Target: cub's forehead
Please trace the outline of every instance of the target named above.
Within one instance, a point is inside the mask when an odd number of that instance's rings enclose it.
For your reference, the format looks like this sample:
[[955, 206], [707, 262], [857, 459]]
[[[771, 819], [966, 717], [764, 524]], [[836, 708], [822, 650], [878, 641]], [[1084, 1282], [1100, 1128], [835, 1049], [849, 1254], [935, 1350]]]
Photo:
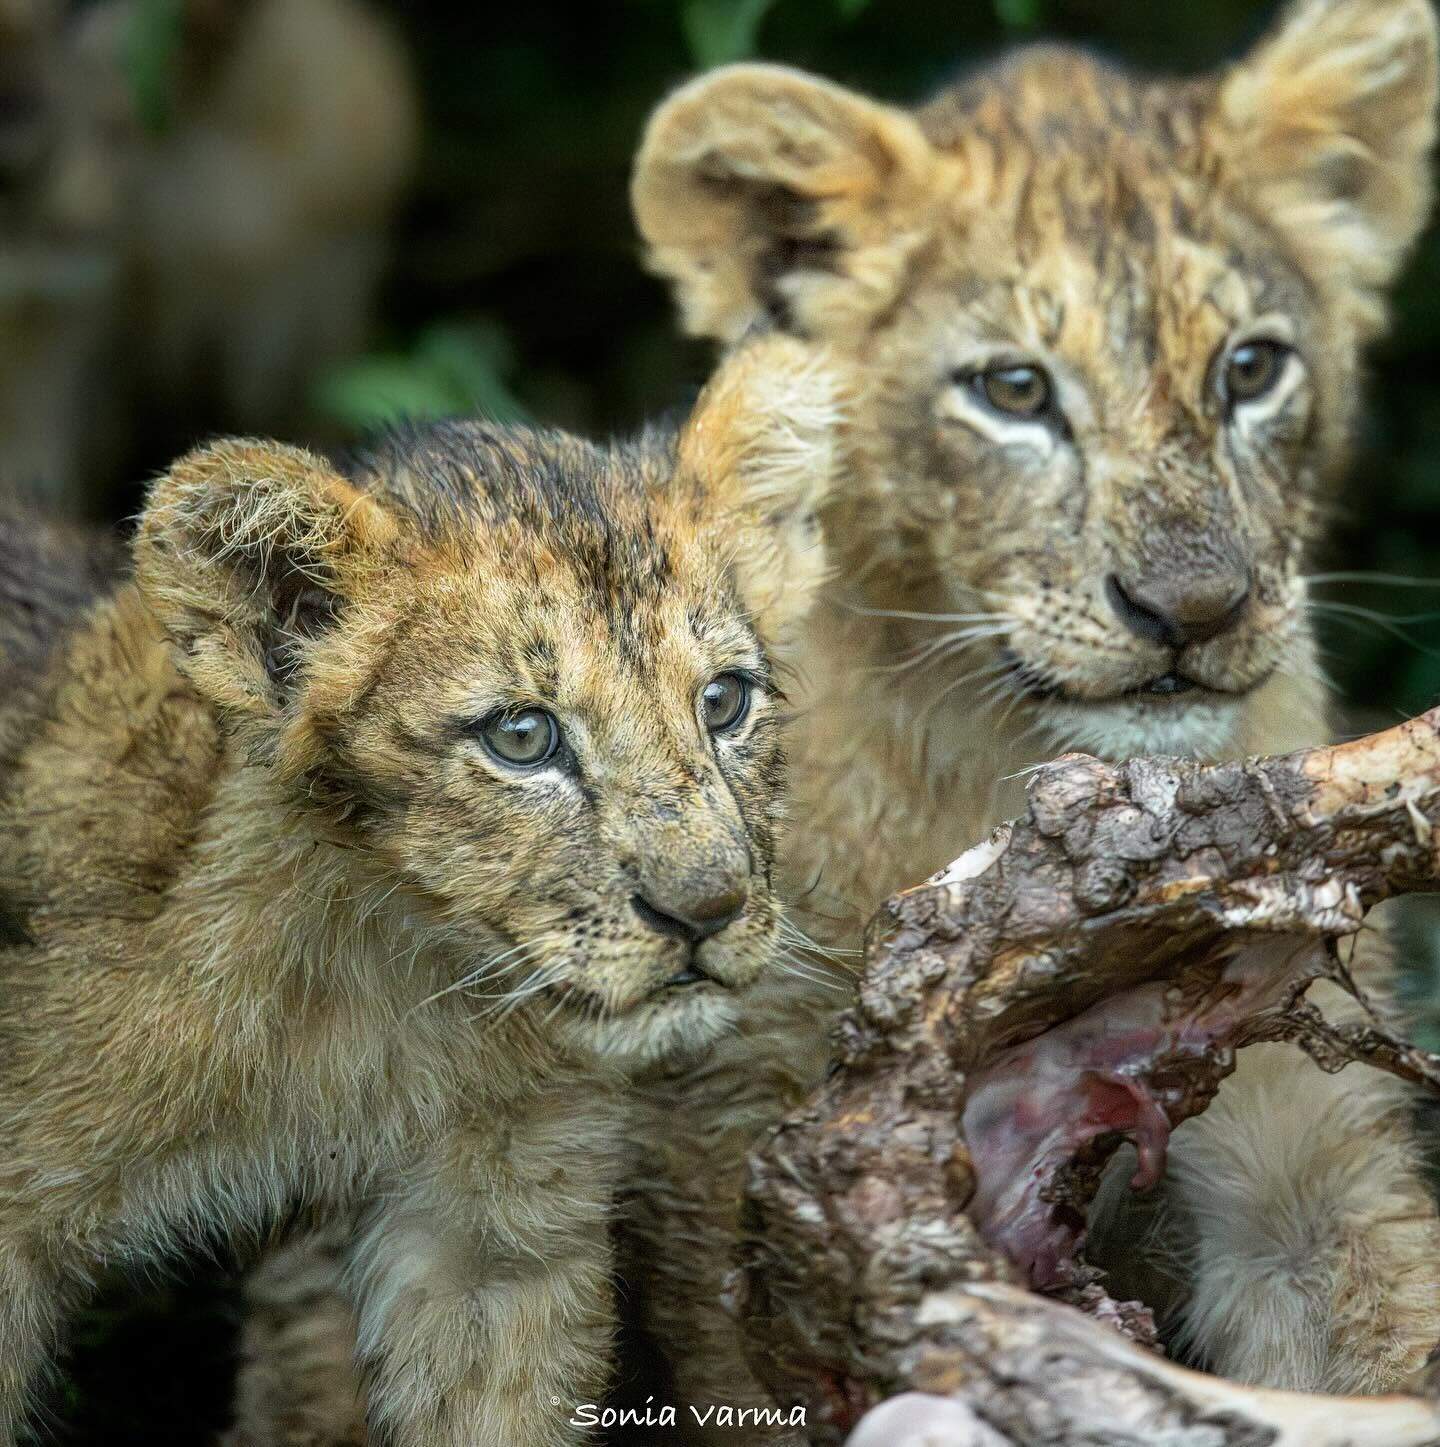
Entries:
[[1149, 363], [1170, 351], [1185, 357], [1253, 319], [1276, 312], [1302, 321], [1315, 306], [1311, 288], [1279, 236], [1211, 174], [1204, 121], [1208, 92], [1199, 84], [1139, 79], [1069, 47], [1031, 49], [941, 95], [919, 117], [931, 141], [957, 161], [945, 263], [933, 279], [958, 296], [974, 331], [1077, 354], [1144, 352]]
[[561, 432], [495, 425], [474, 419], [454, 419], [391, 429], [340, 462], [347, 476], [401, 516], [427, 544], [463, 551], [504, 530], [538, 553], [548, 548], [596, 558], [625, 551], [638, 557], [657, 552], [652, 535], [666, 510], [663, 481], [674, 471], [674, 434], [656, 428], [630, 444], [599, 446]]
[[678, 638], [729, 640], [743, 624], [728, 576], [724, 550], [707, 536], [703, 497], [675, 485], [676, 444], [673, 432], [655, 428], [630, 443], [600, 446], [560, 433], [458, 420], [394, 430], [343, 463], [348, 476], [396, 513], [413, 544], [413, 572], [407, 579], [425, 608], [441, 608], [452, 632], [480, 641], [512, 663], [518, 657], [557, 667], [566, 657], [604, 648], [638, 661]]

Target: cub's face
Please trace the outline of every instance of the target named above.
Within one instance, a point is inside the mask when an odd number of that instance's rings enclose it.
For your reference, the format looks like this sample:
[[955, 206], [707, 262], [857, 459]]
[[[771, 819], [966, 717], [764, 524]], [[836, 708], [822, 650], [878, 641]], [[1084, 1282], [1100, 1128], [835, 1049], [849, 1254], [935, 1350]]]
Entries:
[[[346, 666], [333, 696], [320, 662], [309, 704], [326, 741], [327, 769], [359, 802], [362, 834], [414, 894], [427, 928], [449, 939], [478, 1014], [529, 999], [556, 1005], [557, 1019], [589, 1022], [593, 1038], [616, 1050], [695, 1043], [729, 1020], [735, 994], [755, 981], [773, 949], [778, 909], [771, 881], [782, 772], [773, 664], [732, 581], [724, 548], [645, 492], [673, 465], [662, 456], [609, 454], [571, 446], [554, 458], [551, 439], [517, 439], [468, 451], [478, 427], [447, 428], [462, 487], [481, 489], [480, 472], [512, 464], [515, 489], [530, 475], [558, 488], [550, 516], [506, 517], [484, 497], [470, 526], [435, 553], [416, 555], [377, 626], [390, 643], [374, 664], [363, 710], [345, 708]], [[374, 462], [380, 484], [406, 461], [390, 455]]]
[[975, 196], [967, 186], [948, 199], [934, 256], [916, 266], [901, 302], [855, 341], [858, 363], [869, 384], [858, 390], [855, 427], [866, 435], [865, 467], [835, 514], [838, 539], [869, 549], [877, 526], [898, 549], [880, 603], [939, 617], [897, 632], [900, 653], [953, 637], [957, 671], [1040, 724], [1050, 744], [1112, 754], [1222, 750], [1242, 702], [1277, 673], [1311, 668], [1302, 561], [1315, 530], [1323, 480], [1340, 458], [1357, 360], [1292, 255], [1240, 209], [1137, 144], [1117, 159], [1106, 135], [1081, 134], [1054, 156], [1009, 140], [1024, 157]]
[[855, 585], [846, 603], [878, 613], [896, 664], [919, 660], [928, 690], [1012, 716], [1048, 744], [1122, 756], [1138, 752], [1225, 753], [1247, 702], [1274, 680], [1314, 678], [1302, 564], [1351, 423], [1360, 350], [1380, 322], [1379, 294], [1426, 214], [1436, 80], [1435, 20], [1425, 0], [1302, 0], [1256, 54], [1218, 79], [1188, 84], [1141, 81], [1068, 50], [1025, 51], [910, 116], [789, 70], [744, 66], [695, 83], [656, 114], [636, 168], [636, 210], [658, 268], [675, 278], [691, 327], [726, 339], [758, 318], [829, 346], [854, 367], [846, 479], [828, 514], [832, 544]]
[[[779, 907], [771, 880], [782, 780], [776, 652], [819, 572], [813, 513], [825, 481], [829, 415], [810, 446], [804, 409], [825, 385], [785, 343], [763, 343], [718, 377], [683, 435], [602, 450], [558, 435], [498, 432], [477, 423], [442, 424], [399, 436], [360, 459], [343, 479], [301, 455], [270, 448], [264, 459], [216, 449], [178, 466], [146, 513], [151, 550], [178, 532], [202, 541], [212, 526], [181, 512], [225, 496], [213, 466], [242, 468], [251, 481], [240, 505], [258, 507], [256, 476], [290, 469], [285, 491], [319, 497], [321, 526], [341, 529], [335, 543], [290, 556], [295, 578], [277, 577], [273, 551], [257, 575], [281, 601], [245, 645], [255, 714], [235, 719], [325, 834], [341, 830], [377, 878], [406, 899], [417, 945], [451, 964], [442, 986], [486, 1017], [522, 1007], [593, 1049], [642, 1058], [705, 1043], [734, 1019], [735, 1000], [775, 957]], [[799, 417], [766, 412], [777, 390], [799, 407]], [[192, 648], [187, 666], [203, 687], [210, 679]], [[792, 365], [789, 378], [772, 377], [776, 356]], [[251, 512], [256, 536], [277, 520]], [[254, 595], [254, 570], [233, 579]]]

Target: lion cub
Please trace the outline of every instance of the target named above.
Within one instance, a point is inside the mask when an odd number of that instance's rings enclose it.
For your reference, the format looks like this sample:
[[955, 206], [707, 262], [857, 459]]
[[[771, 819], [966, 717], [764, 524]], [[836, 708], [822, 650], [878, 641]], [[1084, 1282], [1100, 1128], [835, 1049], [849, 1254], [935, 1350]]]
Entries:
[[771, 882], [782, 767], [773, 650], [802, 611], [824, 566], [812, 517], [827, 476], [833, 399], [827, 377], [786, 342], [746, 349], [707, 390], [685, 428], [612, 447], [455, 421], [394, 436], [344, 471], [279, 444], [228, 440], [189, 454], [153, 487], [134, 548], [135, 573], [58, 645], [18, 725], [0, 805], [0, 875], [18, 942], [0, 950], [0, 1444], [12, 1445], [61, 1321], [105, 1261], [152, 1259], [189, 1237], [248, 1232], [296, 1202], [358, 1221], [345, 1253], [375, 1427], [393, 1444], [552, 1444], [577, 1438], [567, 1416], [603, 1386], [609, 1337], [607, 1222], [618, 1135], [612, 1070], [715, 1039], [770, 960], [779, 910]]
[[[688, 330], [730, 344], [765, 322], [820, 350], [851, 375], [839, 481], [822, 521], [837, 566], [800, 645], [792, 830], [781, 845], [783, 875], [822, 944], [853, 945], [884, 896], [932, 873], [1022, 806], [1030, 767], [1063, 751], [1235, 758], [1322, 743], [1333, 737], [1305, 578], [1357, 420], [1365, 348], [1383, 329], [1387, 288], [1429, 214], [1440, 80], [1440, 40], [1430, 0], [1290, 0], [1257, 47], [1217, 74], [1182, 80], [1148, 77], [1063, 46], [1027, 47], [972, 73], [911, 112], [784, 67], [745, 65], [709, 73], [666, 100], [651, 122], [636, 163], [633, 200], [652, 266], [672, 279]], [[1440, 1229], [1400, 1090], [1367, 1068], [1322, 1076], [1290, 1045], [1249, 1047], [1211, 1109], [1176, 1131], [1165, 1183], [1146, 1200], [1129, 1198], [1123, 1160], [1089, 1239], [1116, 1292], [1158, 1308], [1177, 1356], [1252, 1384], [1344, 1392], [1394, 1389], [1425, 1361], [1440, 1336]], [[646, 1093], [631, 1286], [689, 1401], [735, 1401], [748, 1370], [720, 1296], [744, 1157], [754, 1141], [823, 1078], [839, 994], [789, 988], [746, 1005], [746, 1023], [697, 1071], [663, 1071]], [[1357, 961], [1382, 993], [1386, 971], [1370, 935]], [[707, 1140], [702, 1172], [688, 1143]]]

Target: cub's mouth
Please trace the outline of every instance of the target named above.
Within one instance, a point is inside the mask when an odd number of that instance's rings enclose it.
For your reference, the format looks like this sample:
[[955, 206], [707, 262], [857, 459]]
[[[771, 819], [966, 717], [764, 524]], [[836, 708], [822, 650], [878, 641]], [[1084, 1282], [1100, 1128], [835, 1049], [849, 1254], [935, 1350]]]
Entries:
[[740, 993], [739, 989], [726, 985], [688, 967], [639, 996], [619, 1003], [605, 1000], [599, 994], [579, 985], [560, 984], [546, 987], [544, 993], [562, 1008], [592, 1020], [603, 1019], [621, 1021], [667, 1010], [681, 1010], [700, 1000], [707, 999], [723, 1000]]
[[[698, 1056], [735, 1027], [742, 999], [765, 972], [746, 962], [753, 944], [708, 960], [714, 949], [696, 948], [672, 961], [661, 974], [652, 958], [646, 970], [655, 972], [647, 980], [638, 968], [624, 984], [604, 984], [579, 973], [546, 982], [536, 992], [542, 1011], [560, 1035], [590, 1051], [629, 1065]], [[774, 942], [758, 946], [760, 958], [768, 958], [774, 948]]]
[[1026, 659], [1007, 645], [1000, 648], [1001, 660], [1016, 691], [1026, 698], [1039, 702], [1058, 700], [1078, 706], [1100, 706], [1130, 701], [1173, 699], [1190, 694], [1217, 700], [1240, 700], [1260, 687], [1273, 675], [1274, 668], [1268, 669], [1238, 687], [1224, 687], [1195, 678], [1177, 665], [1164, 672], [1149, 677], [1129, 688], [1105, 695], [1082, 694], [1053, 679], [1042, 667]]
[[556, 1027], [576, 1045], [627, 1068], [701, 1057], [738, 1023], [741, 988], [732, 988], [702, 976], [693, 980], [676, 975], [639, 998], [615, 1007], [583, 987], [554, 987]]
[[1083, 693], [1064, 684], [1012, 649], [1005, 649], [1001, 656], [1013, 693], [1033, 703], [1031, 726], [1047, 753], [1081, 752], [1116, 761], [1139, 756], [1172, 756], [1215, 759], [1229, 756], [1237, 745], [1245, 697], [1263, 685], [1275, 671], [1273, 666], [1231, 687], [1204, 682], [1177, 664], [1110, 693]]
[[663, 998], [680, 991], [692, 991], [697, 988], [726, 988], [699, 969], [698, 964], [691, 962], [670, 978], [665, 981], [652, 992], [650, 999]]
[[681, 1005], [695, 998], [707, 995], [723, 997], [738, 992], [689, 965], [645, 992], [620, 1001], [611, 1000], [582, 983], [564, 980], [544, 985], [537, 993], [558, 1009], [593, 1020], [623, 1020], [649, 1010]]

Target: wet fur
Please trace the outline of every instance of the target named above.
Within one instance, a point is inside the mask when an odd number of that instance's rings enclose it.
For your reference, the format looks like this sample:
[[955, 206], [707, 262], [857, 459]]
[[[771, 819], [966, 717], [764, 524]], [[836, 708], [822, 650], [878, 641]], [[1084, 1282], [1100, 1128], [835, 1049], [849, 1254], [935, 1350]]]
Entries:
[[[813, 513], [828, 483], [835, 394], [825, 372], [781, 339], [758, 343], [715, 380], [684, 430], [611, 447], [463, 422], [398, 435], [342, 470], [276, 443], [221, 442], [183, 458], [150, 492], [135, 544], [135, 582], [123, 582], [45, 646], [0, 639], [41, 681], [4, 713], [13, 755], [0, 785], [0, 882], [20, 930], [0, 948], [0, 1440], [13, 1445], [64, 1318], [107, 1261], [144, 1262], [216, 1234], [244, 1243], [298, 1203], [347, 1224], [338, 1246], [375, 1440], [399, 1444], [551, 1444], [575, 1438], [566, 1404], [604, 1389], [611, 1333], [609, 1228], [622, 1131], [621, 1069], [712, 1040], [773, 959], [777, 911], [770, 870], [781, 805], [777, 656], [808, 601], [789, 581], [824, 573]], [[629, 902], [636, 888], [695, 887], [743, 859], [749, 894], [741, 916], [698, 948], [707, 983], [664, 993], [686, 950], [642, 924]], [[490, 708], [542, 701], [561, 718], [575, 765], [518, 778], [485, 754], [469, 727]], [[733, 735], [709, 737], [696, 717], [696, 693], [716, 672], [739, 666], [757, 680], [752, 711]], [[58, 620], [55, 578], [36, 570], [32, 603]]]

